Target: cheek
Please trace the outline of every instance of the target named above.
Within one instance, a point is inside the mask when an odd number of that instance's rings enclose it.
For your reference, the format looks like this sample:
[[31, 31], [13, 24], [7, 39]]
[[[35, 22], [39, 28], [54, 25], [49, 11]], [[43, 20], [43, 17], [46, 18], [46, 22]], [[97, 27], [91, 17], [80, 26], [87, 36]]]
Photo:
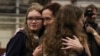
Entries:
[[50, 26], [52, 24], [54, 20], [52, 18], [49, 22]]
[[37, 28], [40, 29], [42, 28], [43, 24], [43, 22], [41, 22], [37, 24]]
[[43, 24], [43, 22], [37, 24], [39, 25], [37, 26], [41, 27]]
[[53, 23], [55, 18], [53, 16], [50, 21], [50, 25], [51, 24]]
[[83, 27], [84, 26], [83, 21], [80, 21], [80, 27]]
[[80, 20], [77, 24], [77, 25], [79, 28], [83, 27], [83, 22], [81, 21]]

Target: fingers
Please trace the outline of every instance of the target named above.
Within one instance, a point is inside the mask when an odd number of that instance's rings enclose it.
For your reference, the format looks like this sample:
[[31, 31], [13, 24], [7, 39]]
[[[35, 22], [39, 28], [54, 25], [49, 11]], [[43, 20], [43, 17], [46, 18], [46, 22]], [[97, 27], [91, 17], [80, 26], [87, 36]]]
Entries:
[[74, 40], [78, 40], [78, 39], [74, 34], [73, 38], [74, 36], [74, 39], [69, 38], [71, 37], [66, 37], [66, 39], [60, 39], [65, 42], [70, 42]]
[[43, 46], [38, 45], [40, 46], [35, 47], [37, 48], [41, 48]]
[[74, 34], [73, 36], [75, 40], [78, 40], [78, 36], [77, 38]]
[[67, 46], [73, 45], [70, 43], [71, 42], [67, 43], [62, 43], [62, 45]]
[[65, 50], [66, 49], [71, 49], [72, 48], [73, 49], [79, 45], [80, 43], [79, 42], [79, 38], [78, 40], [77, 36], [73, 35], [73, 37], [74, 39], [69, 38], [71, 37], [66, 37], [66, 39], [63, 39], [61, 40], [65, 42], [62, 42], [62, 44], [64, 47], [60, 48]]
[[66, 37], [67, 40], [71, 40], [71, 38], [70, 37]]
[[68, 42], [68, 40], [66, 39], [60, 39], [64, 42]]

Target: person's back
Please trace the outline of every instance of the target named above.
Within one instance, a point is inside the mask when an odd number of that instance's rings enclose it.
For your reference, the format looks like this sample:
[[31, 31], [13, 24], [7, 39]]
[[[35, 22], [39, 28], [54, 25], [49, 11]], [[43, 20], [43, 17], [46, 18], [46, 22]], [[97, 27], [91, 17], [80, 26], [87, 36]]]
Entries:
[[[83, 31], [83, 21], [84, 19], [83, 12], [80, 8], [72, 6], [73, 5], [66, 5], [62, 7], [61, 7], [57, 14], [56, 18], [52, 26], [47, 29], [47, 32], [45, 36], [44, 35], [43, 44], [43, 50], [44, 48], [43, 52], [44, 56], [46, 55], [47, 56], [87, 56], [88, 53], [88, 56], [91, 56], [91, 54], [90, 54], [88, 46], [85, 38], [86, 38], [85, 32], [84, 34]], [[83, 49], [79, 51], [77, 51], [77, 48], [75, 48], [77, 45], [82, 47]], [[85, 48], [85, 52], [88, 52], [85, 54], [81, 54], [81, 53]], [[62, 39], [66, 39], [67, 41], [66, 40], [67, 44], [66, 45], [62, 45], [65, 44], [65, 41], [62, 41]], [[74, 40], [75, 42], [72, 41], [71, 43], [70, 40]], [[74, 35], [78, 37], [76, 37], [72, 36]], [[73, 44], [77, 44], [76, 46]], [[76, 38], [77, 40], [77, 41], [75, 40]], [[66, 49], [63, 49], [64, 48]]]

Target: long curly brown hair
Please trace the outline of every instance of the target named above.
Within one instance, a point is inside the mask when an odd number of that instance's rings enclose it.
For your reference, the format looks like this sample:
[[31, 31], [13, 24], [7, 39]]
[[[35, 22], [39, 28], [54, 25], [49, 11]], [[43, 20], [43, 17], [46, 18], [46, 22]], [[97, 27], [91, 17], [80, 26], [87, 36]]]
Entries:
[[[41, 15], [41, 13], [43, 6], [39, 5], [41, 4], [36, 3], [32, 3], [28, 9], [26, 15], [26, 17], [24, 25], [24, 30], [26, 34], [27, 38], [26, 39], [26, 48], [31, 51], [33, 52], [33, 51], [36, 47], [37, 45], [38, 47], [38, 43], [36, 39], [34, 38], [34, 34], [32, 30], [28, 27], [27, 22], [27, 16], [30, 11], [35, 10], [39, 12]], [[41, 37], [44, 31], [44, 25], [40, 30], [38, 34], [39, 36], [40, 37]]]
[[87, 45], [86, 38], [87, 37], [83, 30], [83, 27], [77, 28], [77, 22], [79, 22], [79, 20], [81, 17], [83, 13], [83, 11], [79, 8], [72, 5], [66, 5], [62, 7], [61, 7], [58, 13], [57, 14], [55, 21], [52, 26], [47, 29], [47, 33], [42, 37], [44, 37], [43, 41], [43, 45], [44, 53], [46, 53], [47, 56], [72, 56], [70, 55], [76, 52], [70, 49], [65, 51], [61, 50], [62, 44], [62, 43], [61, 39], [67, 37], [65, 36], [70, 36], [68, 37], [73, 38], [73, 35], [76, 35], [80, 42], [83, 46], [84, 47], [88, 46]]

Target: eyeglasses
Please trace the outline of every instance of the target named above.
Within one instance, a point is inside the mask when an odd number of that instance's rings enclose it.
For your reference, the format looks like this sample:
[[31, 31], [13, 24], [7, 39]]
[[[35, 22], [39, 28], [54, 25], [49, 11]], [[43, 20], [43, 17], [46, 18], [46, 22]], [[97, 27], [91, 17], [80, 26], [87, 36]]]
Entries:
[[42, 17], [38, 16], [36, 17], [27, 17], [27, 20], [31, 21], [35, 20], [36, 21], [42, 21], [44, 19]]

